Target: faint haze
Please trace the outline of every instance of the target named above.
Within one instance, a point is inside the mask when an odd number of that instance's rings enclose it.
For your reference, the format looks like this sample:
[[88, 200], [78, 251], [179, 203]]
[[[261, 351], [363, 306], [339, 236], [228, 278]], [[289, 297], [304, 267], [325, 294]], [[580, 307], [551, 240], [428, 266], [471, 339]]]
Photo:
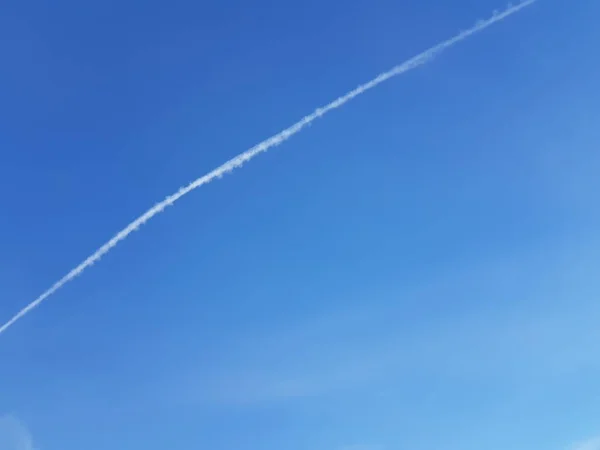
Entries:
[[9, 414], [7, 415], [0, 416], [0, 450], [34, 450], [33, 441], [31, 434], [24, 424], [14, 416]]

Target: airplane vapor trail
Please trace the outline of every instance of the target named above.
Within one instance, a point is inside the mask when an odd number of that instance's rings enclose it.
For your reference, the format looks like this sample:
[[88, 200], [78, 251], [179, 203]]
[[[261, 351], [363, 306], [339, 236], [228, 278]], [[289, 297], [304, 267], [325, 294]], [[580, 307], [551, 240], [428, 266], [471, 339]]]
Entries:
[[195, 189], [240, 167], [259, 154], [265, 152], [271, 148], [280, 144], [299, 132], [313, 121], [323, 116], [327, 113], [342, 106], [359, 95], [377, 86], [387, 80], [411, 70], [429, 61], [441, 52], [476, 33], [498, 22], [536, 2], [538, 0], [525, 0], [514, 6], [510, 6], [501, 12], [496, 12], [489, 18], [485, 20], [479, 20], [474, 26], [398, 65], [322, 107], [318, 108], [312, 113], [304, 117], [290, 127], [263, 141], [246, 151], [231, 159], [217, 168], [180, 189], [175, 193], [165, 198], [128, 225], [86, 259], [33, 301], [26, 306], [0, 327], [0, 335], [16, 322], [61, 288], [80, 274], [133, 232], [167, 207]]

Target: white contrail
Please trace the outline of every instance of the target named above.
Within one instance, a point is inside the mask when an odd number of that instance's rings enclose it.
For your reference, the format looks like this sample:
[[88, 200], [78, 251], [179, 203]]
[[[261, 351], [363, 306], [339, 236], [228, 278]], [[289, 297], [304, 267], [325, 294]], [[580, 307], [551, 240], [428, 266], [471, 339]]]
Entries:
[[135, 230], [159, 213], [182, 197], [195, 189], [240, 167], [249, 160], [273, 147], [282, 143], [303, 129], [307, 125], [334, 109], [338, 108], [359, 95], [391, 78], [413, 69], [425, 63], [444, 50], [474, 34], [498, 22], [532, 4], [538, 0], [525, 0], [515, 6], [510, 6], [502, 12], [495, 12], [490, 19], [478, 21], [472, 28], [461, 32], [456, 36], [429, 49], [384, 73], [324, 106], [317, 109], [286, 129], [256, 145], [186, 186], [154, 206], [119, 232], [99, 249], [57, 282], [50, 288], [16, 314], [10, 320], [0, 327], [0, 335], [20, 319], [67, 283], [79, 275], [87, 268], [92, 265]]

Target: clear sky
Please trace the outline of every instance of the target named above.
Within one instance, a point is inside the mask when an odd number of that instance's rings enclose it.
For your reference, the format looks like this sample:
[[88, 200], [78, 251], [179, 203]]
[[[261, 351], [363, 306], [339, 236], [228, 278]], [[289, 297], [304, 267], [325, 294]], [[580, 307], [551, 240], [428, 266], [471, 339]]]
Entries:
[[[600, 432], [600, 278], [599, 141], [600, 102], [599, 3], [595, 0], [540, 0], [536, 4], [451, 49], [431, 63], [384, 84], [320, 120], [288, 142], [223, 179], [197, 190], [158, 217], [0, 337], [0, 450], [210, 449], [223, 450], [480, 450], [598, 450]], [[505, 5], [492, 0], [441, 0], [255, 1], [127, 0], [95, 2], [68, 0], [3, 0], [0, 17], [0, 223], [0, 322], [4, 322], [156, 201], [366, 80], [464, 29]]]

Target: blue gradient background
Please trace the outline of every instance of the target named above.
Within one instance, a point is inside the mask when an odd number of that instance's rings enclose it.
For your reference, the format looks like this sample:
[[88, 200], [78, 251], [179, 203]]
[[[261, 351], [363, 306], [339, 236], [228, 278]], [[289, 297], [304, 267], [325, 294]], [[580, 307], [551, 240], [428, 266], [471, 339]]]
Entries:
[[[600, 119], [598, 1], [543, 0], [446, 52], [431, 63], [376, 88], [230, 176], [198, 190], [150, 222], [83, 275], [0, 337], [0, 412], [23, 422], [39, 450], [208, 448], [215, 449], [358, 450], [419, 449], [559, 450], [600, 433], [599, 277], [600, 249], [598, 190]], [[244, 2], [140, 1], [4, 0], [0, 17], [0, 190], [0, 322], [8, 319], [154, 202], [362, 82], [466, 28], [503, 5], [491, 0], [366, 1]], [[30, 450], [22, 435], [8, 450]], [[8, 421], [0, 433], [24, 434]]]

